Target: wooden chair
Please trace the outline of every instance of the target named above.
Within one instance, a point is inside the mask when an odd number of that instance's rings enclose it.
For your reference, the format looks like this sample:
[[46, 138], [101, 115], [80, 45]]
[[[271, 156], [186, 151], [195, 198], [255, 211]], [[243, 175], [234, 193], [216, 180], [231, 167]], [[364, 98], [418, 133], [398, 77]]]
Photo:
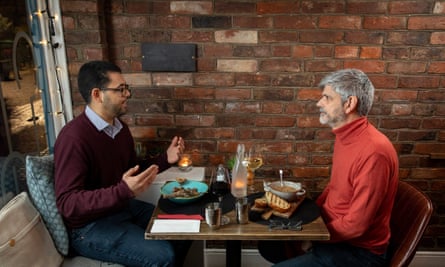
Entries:
[[433, 207], [430, 199], [425, 194], [406, 182], [399, 181], [398, 188], [396, 195], [390, 223], [391, 232], [391, 236], [389, 248], [390, 262], [389, 266], [394, 267], [401, 267], [408, 266], [414, 257], [420, 240], [428, 224], [433, 211]]

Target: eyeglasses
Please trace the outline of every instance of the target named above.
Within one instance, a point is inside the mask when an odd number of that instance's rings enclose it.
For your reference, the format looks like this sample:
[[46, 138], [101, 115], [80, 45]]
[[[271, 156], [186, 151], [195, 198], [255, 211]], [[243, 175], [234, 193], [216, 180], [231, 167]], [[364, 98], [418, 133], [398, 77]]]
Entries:
[[125, 92], [128, 92], [131, 96], [131, 90], [128, 84], [123, 84], [116, 88], [100, 88], [100, 90], [105, 91], [109, 91], [120, 92], [124, 97]]
[[290, 230], [301, 231], [302, 229], [302, 222], [301, 220], [296, 222], [289, 221], [286, 223], [285, 221], [275, 220], [270, 220], [269, 223], [269, 230]]

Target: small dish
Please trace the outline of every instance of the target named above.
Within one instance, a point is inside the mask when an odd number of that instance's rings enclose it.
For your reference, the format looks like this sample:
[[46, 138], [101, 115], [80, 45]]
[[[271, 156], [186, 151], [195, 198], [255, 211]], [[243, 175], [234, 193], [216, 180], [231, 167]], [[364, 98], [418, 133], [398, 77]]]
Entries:
[[287, 181], [283, 181], [283, 185], [286, 190], [280, 190], [281, 186], [281, 182], [280, 181], [276, 181], [274, 182], [264, 182], [264, 191], [269, 191], [282, 198], [287, 200], [288, 201], [294, 201], [303, 197], [305, 197], [306, 193], [306, 190], [302, 187], [301, 183], [297, 182]]
[[189, 180], [187, 182], [181, 185], [181, 184], [175, 181], [169, 182], [162, 186], [160, 192], [161, 190], [161, 195], [168, 195], [172, 194], [175, 187], [177, 188], [182, 187], [186, 189], [189, 189], [196, 188], [199, 194], [195, 196], [189, 197], [177, 197], [167, 198], [171, 201], [175, 203], [182, 204], [190, 203], [199, 199], [208, 191], [208, 186], [206, 183], [197, 181]]

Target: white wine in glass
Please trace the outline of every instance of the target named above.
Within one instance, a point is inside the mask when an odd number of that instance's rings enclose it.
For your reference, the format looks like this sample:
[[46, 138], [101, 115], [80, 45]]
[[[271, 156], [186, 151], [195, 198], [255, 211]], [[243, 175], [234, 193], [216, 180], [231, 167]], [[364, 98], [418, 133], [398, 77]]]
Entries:
[[263, 165], [263, 156], [260, 150], [257, 146], [256, 147], [255, 145], [250, 148], [248, 152], [246, 152], [242, 164], [247, 167], [248, 174], [247, 175], [247, 181], [248, 189], [250, 193], [254, 193], [255, 191], [254, 185], [255, 171]]

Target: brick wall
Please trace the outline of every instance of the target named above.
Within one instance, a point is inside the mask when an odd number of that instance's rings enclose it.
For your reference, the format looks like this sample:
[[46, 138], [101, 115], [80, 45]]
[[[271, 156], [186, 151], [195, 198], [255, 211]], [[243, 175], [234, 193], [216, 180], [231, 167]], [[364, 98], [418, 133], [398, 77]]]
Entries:
[[[416, 185], [433, 199], [435, 212], [420, 247], [430, 250], [443, 250], [445, 246], [445, 111], [445, 1], [257, 1], [253, 0], [233, 1], [151, 1], [135, 0], [105, 1], [71, 0], [62, 2], [66, 44], [73, 89], [78, 69], [84, 62], [95, 59], [107, 59], [121, 66], [133, 91], [129, 113], [124, 116], [136, 139], [163, 145], [174, 135], [183, 135], [197, 165], [215, 165], [226, 160], [234, 153], [237, 143], [262, 143], [267, 152], [265, 165], [256, 172], [259, 177], [277, 177], [278, 168], [285, 169], [285, 176], [303, 180], [312, 192], [320, 192], [329, 178], [333, 139], [329, 128], [320, 126], [315, 104], [321, 94], [316, 85], [326, 73], [343, 68], [358, 68], [368, 73], [376, 88], [375, 104], [369, 117], [374, 124], [391, 139], [398, 151], [400, 160], [400, 178]], [[142, 42], [169, 43], [192, 43], [197, 45], [197, 71], [192, 73], [142, 72], [141, 47]], [[83, 110], [83, 103], [77, 91], [73, 90], [75, 115]]]

